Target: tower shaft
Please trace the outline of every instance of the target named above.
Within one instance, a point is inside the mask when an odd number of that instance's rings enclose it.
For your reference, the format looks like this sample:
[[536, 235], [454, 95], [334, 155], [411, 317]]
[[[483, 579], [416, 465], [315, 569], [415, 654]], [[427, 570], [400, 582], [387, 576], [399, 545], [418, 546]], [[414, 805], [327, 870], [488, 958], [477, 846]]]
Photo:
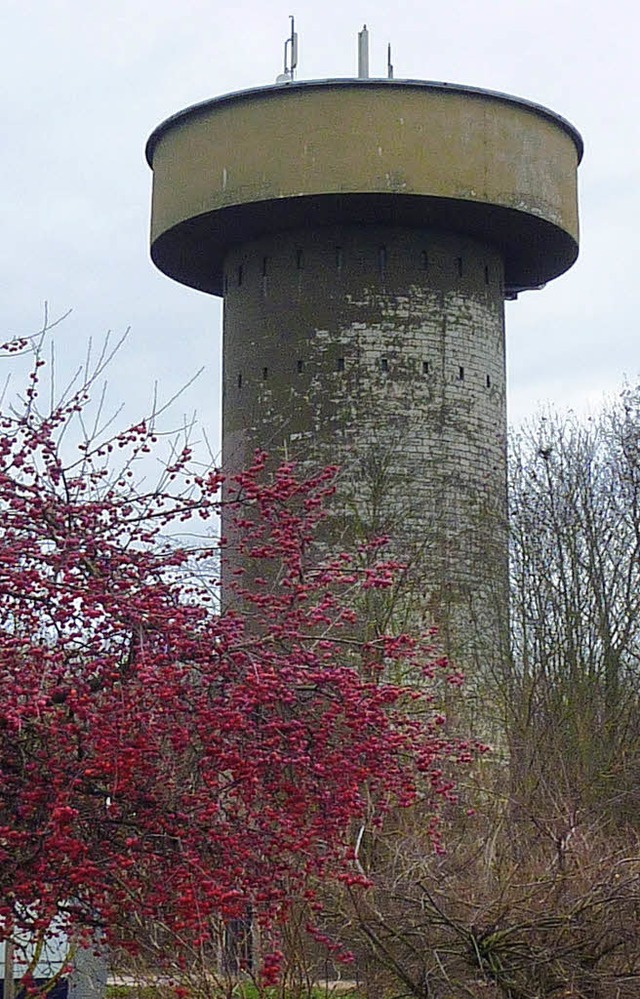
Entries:
[[229, 472], [249, 465], [255, 448], [266, 449], [274, 459], [294, 459], [311, 474], [332, 463], [341, 466], [328, 528], [334, 547], [385, 535], [392, 539], [390, 551], [408, 567], [409, 599], [426, 625], [437, 622], [449, 651], [465, 662], [485, 660], [504, 638], [506, 559], [506, 440], [503, 265], [500, 254], [485, 242], [432, 230], [373, 225], [348, 225], [296, 230], [243, 243], [229, 252], [224, 263], [223, 465]]

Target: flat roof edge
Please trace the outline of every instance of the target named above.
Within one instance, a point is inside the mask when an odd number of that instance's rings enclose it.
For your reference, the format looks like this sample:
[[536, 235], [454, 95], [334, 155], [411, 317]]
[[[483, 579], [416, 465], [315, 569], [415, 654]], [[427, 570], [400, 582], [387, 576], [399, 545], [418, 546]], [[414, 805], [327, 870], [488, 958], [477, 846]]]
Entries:
[[196, 103], [174, 114], [159, 124], [152, 132], [145, 146], [145, 155], [149, 166], [153, 169], [153, 158], [156, 146], [165, 134], [185, 120], [205, 113], [215, 106], [238, 102], [258, 96], [270, 97], [278, 95], [285, 91], [296, 91], [326, 88], [350, 88], [385, 87], [398, 88], [407, 87], [438, 92], [449, 92], [487, 98], [524, 108], [550, 120], [568, 134], [574, 143], [580, 164], [584, 151], [584, 144], [581, 134], [567, 119], [545, 107], [532, 101], [497, 91], [453, 83], [405, 79], [366, 78], [336, 78], [260, 86], [230, 93]]

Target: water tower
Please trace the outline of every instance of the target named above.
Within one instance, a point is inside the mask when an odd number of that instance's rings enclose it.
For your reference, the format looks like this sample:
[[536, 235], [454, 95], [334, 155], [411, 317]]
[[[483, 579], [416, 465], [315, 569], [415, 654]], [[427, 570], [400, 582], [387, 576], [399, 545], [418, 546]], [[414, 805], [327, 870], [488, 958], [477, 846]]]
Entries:
[[[310, 469], [338, 462], [342, 470], [330, 520], [335, 538], [389, 534], [395, 550], [411, 565], [411, 598], [425, 619], [438, 622], [445, 645], [464, 664], [487, 664], [503, 650], [508, 609], [504, 301], [527, 289], [537, 289], [570, 268], [578, 254], [577, 167], [583, 150], [580, 136], [564, 118], [528, 100], [467, 86], [398, 79], [367, 77], [366, 39], [361, 32], [359, 78], [295, 82], [291, 64], [276, 84], [218, 97], [185, 109], [158, 126], [147, 143], [147, 159], [153, 171], [151, 255], [162, 272], [189, 286], [223, 298], [223, 465], [228, 471], [247, 465], [256, 446], [301, 462]], [[295, 63], [296, 39], [292, 36], [288, 58]]]

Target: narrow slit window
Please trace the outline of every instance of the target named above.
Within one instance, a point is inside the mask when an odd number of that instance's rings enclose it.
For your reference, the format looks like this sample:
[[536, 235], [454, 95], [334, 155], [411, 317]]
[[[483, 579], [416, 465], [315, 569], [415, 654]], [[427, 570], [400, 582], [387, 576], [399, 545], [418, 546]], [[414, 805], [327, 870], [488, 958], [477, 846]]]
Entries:
[[462, 277], [463, 273], [463, 261], [462, 257], [457, 257], [456, 260], [456, 265], [458, 277]]
[[485, 284], [489, 286], [490, 280], [489, 269], [488, 265], [485, 265], [484, 270], [484, 274]]
[[242, 373], [238, 373], [237, 380], [237, 385], [238, 389], [242, 389]]
[[241, 286], [243, 282], [243, 266], [239, 265], [237, 273], [237, 286]]
[[344, 255], [342, 247], [339, 246], [335, 248], [335, 264], [338, 271], [340, 271], [343, 269], [344, 261]]
[[267, 367], [263, 367], [262, 372], [262, 377], [263, 381], [267, 381], [268, 379], [268, 369]]
[[388, 358], [384, 357], [383, 356], [380, 360], [380, 370], [385, 373], [388, 372], [389, 368], [388, 362]]
[[425, 360], [422, 363], [422, 373], [427, 376], [430, 372], [430, 362]]
[[304, 266], [304, 254], [302, 249], [298, 248], [296, 252], [296, 270], [302, 270]]
[[298, 359], [297, 362], [297, 371], [298, 373], [302, 373], [304, 368], [304, 363], [302, 359]]
[[380, 276], [384, 278], [386, 273], [387, 259], [387, 251], [386, 246], [381, 246], [378, 251], [378, 267]]
[[338, 357], [337, 359], [336, 366], [336, 370], [339, 372], [343, 372], [345, 369], [345, 358], [343, 357]]
[[486, 377], [486, 387], [489, 388], [491, 387], [491, 378], [489, 374], [487, 374]]
[[429, 269], [429, 257], [427, 251], [423, 250], [421, 254], [421, 265], [423, 270], [426, 271]]
[[464, 374], [465, 374], [463, 366], [459, 366], [458, 371], [458, 380], [460, 381], [464, 381]]

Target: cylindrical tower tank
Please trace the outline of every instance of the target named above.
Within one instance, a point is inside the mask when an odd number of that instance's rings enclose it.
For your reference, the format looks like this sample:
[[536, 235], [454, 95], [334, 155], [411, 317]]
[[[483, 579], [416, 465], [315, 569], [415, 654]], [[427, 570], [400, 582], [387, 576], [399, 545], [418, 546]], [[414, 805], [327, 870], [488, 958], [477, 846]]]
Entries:
[[410, 564], [412, 613], [438, 624], [446, 647], [464, 666], [487, 665], [504, 651], [508, 615], [504, 299], [547, 282], [570, 267], [578, 253], [577, 168], [583, 148], [576, 129], [551, 111], [517, 98], [473, 88], [415, 81], [357, 79], [288, 84], [235, 93], [191, 107], [161, 124], [148, 140], [147, 157], [154, 173], [151, 258], [163, 272], [192, 287], [224, 297], [223, 464], [229, 471], [246, 465], [256, 447], [316, 469], [333, 462], [342, 466], [331, 523], [336, 538], [390, 534], [395, 551]]

